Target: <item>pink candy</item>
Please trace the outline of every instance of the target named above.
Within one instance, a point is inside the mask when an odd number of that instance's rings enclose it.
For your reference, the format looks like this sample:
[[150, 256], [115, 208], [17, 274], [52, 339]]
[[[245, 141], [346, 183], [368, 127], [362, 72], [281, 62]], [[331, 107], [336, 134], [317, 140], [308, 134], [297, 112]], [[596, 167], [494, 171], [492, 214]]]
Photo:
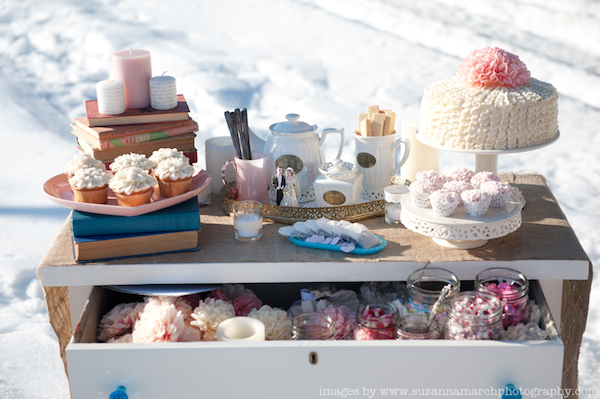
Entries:
[[397, 311], [393, 307], [386, 305], [368, 305], [359, 307], [357, 314], [358, 326], [355, 331], [354, 340], [367, 340], [390, 339], [395, 339], [395, 328], [397, 321]]

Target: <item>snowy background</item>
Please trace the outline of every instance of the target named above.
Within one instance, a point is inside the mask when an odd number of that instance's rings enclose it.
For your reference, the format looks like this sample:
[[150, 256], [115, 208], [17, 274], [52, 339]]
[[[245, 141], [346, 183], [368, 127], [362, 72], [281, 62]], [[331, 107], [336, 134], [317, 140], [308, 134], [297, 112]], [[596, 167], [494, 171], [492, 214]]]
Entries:
[[[348, 132], [355, 130], [357, 114], [373, 103], [397, 112], [399, 121], [418, 118], [420, 101], [424, 86], [453, 75], [461, 60], [474, 49], [496, 45], [519, 55], [536, 78], [555, 84], [560, 94], [559, 111], [560, 141], [536, 152], [506, 155], [499, 158], [499, 170], [536, 170], [548, 178], [562, 207], [593, 263], [600, 266], [600, 169], [598, 158], [600, 151], [600, 2], [596, 0], [517, 0], [497, 2], [384, 0], [273, 0], [192, 2], [180, 0], [117, 1], [113, 0], [68, 1], [0, 0], [0, 159], [7, 169], [0, 180], [0, 398], [68, 398], [68, 386], [35, 271], [37, 266], [69, 212], [44, 197], [42, 183], [59, 172], [77, 152], [69, 124], [76, 117], [85, 116], [84, 101], [96, 98], [95, 83], [109, 77], [112, 52], [132, 47], [151, 51], [154, 76], [166, 72], [177, 79], [178, 91], [186, 96], [200, 129], [197, 140], [200, 166], [204, 166], [203, 145], [206, 138], [228, 134], [223, 111], [247, 107], [251, 127], [265, 138], [269, 124], [284, 120], [285, 113], [298, 112], [303, 120], [321, 128], [342, 127]], [[598, 292], [600, 277], [596, 276], [580, 365], [581, 388], [600, 388], [600, 300]], [[441, 153], [441, 170], [460, 165], [474, 167], [474, 156]], [[354, 146], [348, 133], [343, 159], [352, 160]]]

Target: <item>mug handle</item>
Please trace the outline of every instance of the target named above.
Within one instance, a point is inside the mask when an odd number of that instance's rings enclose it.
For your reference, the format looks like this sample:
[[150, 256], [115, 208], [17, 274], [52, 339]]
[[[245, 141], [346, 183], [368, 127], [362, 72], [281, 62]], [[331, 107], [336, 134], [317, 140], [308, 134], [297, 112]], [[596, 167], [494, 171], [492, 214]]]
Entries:
[[230, 160], [229, 160], [224, 163], [224, 164], [221, 169], [221, 179], [223, 183], [233, 199], [236, 200], [238, 196], [238, 190], [234, 187], [232, 187], [226, 179], [226, 174], [225, 176], [226, 169], [228, 165], [232, 164], [235, 170], [237, 176], [237, 166], [235, 162]]
[[345, 132], [344, 128], [340, 129], [330, 128], [326, 129], [324, 129], [320, 138], [319, 141], [320, 146], [322, 147], [326, 136], [331, 133], [339, 133], [341, 136], [340, 146], [339, 149], [336, 159], [341, 159], [341, 157], [343, 150], [345, 139]]
[[392, 176], [396, 174], [404, 163], [405, 163], [410, 153], [410, 139], [406, 138], [401, 138], [397, 140], [396, 140], [392, 146], [392, 150], [394, 151], [402, 144], [406, 145], [405, 146], [405, 150], [402, 158], [399, 163], [393, 170], [391, 174]]

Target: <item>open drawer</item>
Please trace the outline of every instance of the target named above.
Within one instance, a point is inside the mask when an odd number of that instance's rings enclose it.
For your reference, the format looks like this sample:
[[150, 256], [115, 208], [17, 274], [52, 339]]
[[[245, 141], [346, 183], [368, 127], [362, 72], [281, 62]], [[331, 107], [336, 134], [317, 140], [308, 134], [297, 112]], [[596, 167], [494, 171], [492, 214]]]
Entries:
[[[101, 316], [118, 303], [141, 300], [100, 287], [94, 287], [82, 315], [74, 337], [67, 348], [67, 354], [72, 397], [76, 399], [107, 398], [119, 386], [126, 387], [129, 398], [287, 398], [313, 398], [326, 396], [376, 398], [386, 396], [425, 396], [433, 398], [460, 397], [500, 397], [505, 386], [510, 383], [521, 389], [524, 397], [529, 397], [528, 390], [560, 388], [564, 348], [538, 282], [530, 281], [530, 296], [539, 304], [542, 315], [541, 327], [547, 330], [550, 339], [542, 341], [348, 341], [195, 342], [191, 343], [121, 344], [97, 343], [96, 330]], [[265, 303], [287, 309], [300, 289], [309, 285], [283, 283], [279, 284], [247, 284]]]

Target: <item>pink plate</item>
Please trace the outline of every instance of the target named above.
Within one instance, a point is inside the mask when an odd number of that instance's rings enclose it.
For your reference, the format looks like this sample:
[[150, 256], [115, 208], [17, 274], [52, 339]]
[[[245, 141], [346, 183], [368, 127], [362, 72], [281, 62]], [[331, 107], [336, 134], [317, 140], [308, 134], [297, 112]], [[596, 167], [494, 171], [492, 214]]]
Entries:
[[[108, 204], [98, 204], [77, 202], [73, 201], [73, 194], [66, 175], [62, 174], [56, 176], [48, 180], [44, 185], [44, 192], [51, 200], [60, 205], [71, 209], [93, 213], [120, 216], [135, 216], [148, 213], [180, 203], [197, 195], [210, 185], [211, 177], [208, 172], [197, 167], [194, 167], [195, 170], [192, 179], [190, 191], [186, 193], [170, 198], [166, 198], [160, 195], [157, 185], [155, 191], [150, 203], [133, 207], [118, 206], [116, 196], [110, 188], [108, 190]], [[106, 171], [108, 175], [112, 176], [112, 172]]]

